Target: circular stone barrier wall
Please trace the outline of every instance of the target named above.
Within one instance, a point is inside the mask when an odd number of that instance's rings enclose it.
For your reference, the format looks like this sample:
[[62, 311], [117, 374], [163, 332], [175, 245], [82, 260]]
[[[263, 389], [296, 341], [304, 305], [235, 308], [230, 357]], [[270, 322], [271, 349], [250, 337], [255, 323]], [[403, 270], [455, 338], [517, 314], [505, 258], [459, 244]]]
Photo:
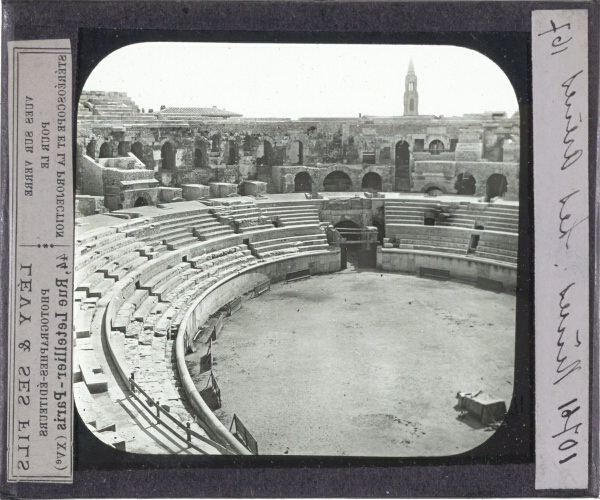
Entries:
[[248, 450], [244, 447], [240, 443], [218, 419], [206, 404], [200, 395], [188, 371], [185, 358], [185, 346], [189, 340], [207, 320], [210, 315], [235, 298], [249, 291], [268, 277], [273, 282], [283, 280], [288, 272], [309, 268], [313, 274], [338, 271], [340, 267], [340, 250], [289, 255], [278, 259], [273, 259], [245, 269], [239, 274], [225, 279], [212, 286], [192, 303], [182, 321], [177, 335], [175, 347], [177, 367], [181, 380], [182, 385], [192, 406], [212, 438], [229, 447], [236, 452], [242, 454], [249, 454]]

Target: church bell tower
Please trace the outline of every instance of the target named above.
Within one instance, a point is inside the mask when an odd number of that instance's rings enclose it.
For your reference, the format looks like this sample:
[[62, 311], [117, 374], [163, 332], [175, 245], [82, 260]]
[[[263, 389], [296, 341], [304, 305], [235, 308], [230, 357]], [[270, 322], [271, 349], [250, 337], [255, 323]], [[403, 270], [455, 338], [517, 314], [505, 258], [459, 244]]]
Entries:
[[417, 80], [412, 59], [411, 57], [408, 70], [405, 80], [404, 107], [404, 116], [418, 116], [418, 103]]

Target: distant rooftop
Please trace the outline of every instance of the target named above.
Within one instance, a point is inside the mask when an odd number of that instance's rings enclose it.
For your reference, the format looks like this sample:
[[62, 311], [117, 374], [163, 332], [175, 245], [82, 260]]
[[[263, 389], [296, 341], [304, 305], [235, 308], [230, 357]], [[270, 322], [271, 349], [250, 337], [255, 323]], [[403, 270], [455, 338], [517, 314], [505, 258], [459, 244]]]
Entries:
[[219, 117], [223, 118], [232, 117], [241, 117], [241, 114], [222, 109], [215, 107], [170, 107], [160, 110], [159, 115], [173, 115], [191, 117], [197, 116], [198, 117]]

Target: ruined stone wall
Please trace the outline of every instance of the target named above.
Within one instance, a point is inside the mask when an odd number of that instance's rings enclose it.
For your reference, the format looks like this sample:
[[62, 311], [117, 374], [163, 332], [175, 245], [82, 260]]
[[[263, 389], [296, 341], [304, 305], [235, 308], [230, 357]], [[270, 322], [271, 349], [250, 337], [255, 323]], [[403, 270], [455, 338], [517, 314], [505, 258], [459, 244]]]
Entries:
[[103, 167], [95, 162], [89, 157], [86, 155], [81, 156], [80, 170], [82, 178], [81, 187], [82, 194], [94, 196], [104, 196]]
[[467, 173], [473, 176], [476, 182], [476, 189], [475, 196], [485, 196], [488, 178], [494, 174], [505, 175], [507, 182], [507, 191], [504, 198], [508, 200], [518, 200], [519, 178], [519, 163], [479, 161], [472, 162], [464, 161], [416, 161], [413, 174], [414, 192], [424, 192], [433, 187], [440, 189], [446, 193], [456, 193], [456, 179], [458, 175]]
[[349, 199], [323, 200], [320, 209], [320, 217], [323, 222], [328, 222], [334, 226], [340, 222], [347, 221], [352, 221], [360, 227], [370, 226], [384, 223], [383, 210], [383, 199], [379, 199], [359, 198], [357, 197]]
[[332, 165], [322, 165], [318, 167], [294, 166], [275, 166], [272, 170], [272, 178], [275, 185], [279, 190], [280, 193], [291, 193], [295, 192], [295, 181], [296, 177], [299, 173], [304, 172], [310, 177], [312, 188], [311, 193], [315, 194], [324, 191], [324, 182], [327, 176], [335, 172], [342, 172], [348, 176], [351, 182], [351, 189], [348, 191], [362, 191], [363, 178], [370, 173], [376, 173], [381, 179], [381, 192], [387, 192], [392, 191], [394, 180], [394, 167], [383, 165], [358, 165], [334, 164]]
[[[83, 155], [88, 154], [94, 158], [107, 155], [113, 158], [135, 155], [164, 187], [179, 187], [184, 184], [207, 184], [211, 182], [241, 183], [247, 180], [272, 182], [276, 193], [294, 192], [294, 175], [303, 170], [311, 176], [313, 192], [322, 191], [324, 177], [334, 170], [344, 171], [351, 178], [353, 190], [361, 190], [362, 177], [369, 172], [375, 172], [382, 177], [382, 191], [391, 191], [395, 185], [396, 145], [405, 140], [409, 145], [412, 191], [420, 191], [426, 184], [440, 181], [447, 192], [453, 192], [454, 182], [447, 169], [441, 172], [429, 171], [429, 179], [418, 163], [428, 161], [481, 161], [484, 140], [495, 157], [506, 153], [508, 163], [519, 162], [518, 119], [506, 119], [484, 123], [482, 115], [452, 119], [437, 118], [429, 116], [381, 119], [340, 119], [260, 120], [245, 119], [192, 121], [186, 123], [163, 120], [146, 123], [108, 125], [83, 118], [78, 122], [77, 155], [77, 174], [85, 177]], [[426, 151], [433, 140], [442, 141], [445, 150], [436, 155], [426, 152], [414, 152], [416, 140]], [[375, 165], [362, 165], [364, 153], [375, 154]], [[518, 178], [512, 175], [508, 185], [518, 187]], [[166, 159], [163, 150], [171, 147], [173, 157]], [[452, 140], [457, 141], [456, 153], [449, 151]], [[77, 179], [79, 189], [86, 183]]]
[[125, 170], [105, 168], [103, 172], [103, 183], [105, 191], [111, 188], [120, 188], [119, 182], [123, 181], [128, 181], [150, 179], [154, 179], [153, 173], [145, 170]]

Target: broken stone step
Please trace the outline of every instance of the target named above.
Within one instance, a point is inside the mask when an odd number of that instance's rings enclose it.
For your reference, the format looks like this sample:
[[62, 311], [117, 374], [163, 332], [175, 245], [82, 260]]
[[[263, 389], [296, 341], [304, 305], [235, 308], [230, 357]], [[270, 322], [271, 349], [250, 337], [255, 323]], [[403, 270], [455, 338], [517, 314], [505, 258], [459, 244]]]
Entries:
[[190, 245], [190, 244], [198, 242], [198, 238], [195, 236], [190, 236], [192, 237], [181, 238], [177, 240], [172, 241], [171, 243], [167, 243], [167, 248], [171, 250], [175, 250], [184, 246]]
[[80, 311], [75, 322], [75, 332], [76, 338], [85, 338], [90, 337], [90, 329], [93, 317], [95, 312], [95, 308], [91, 308], [85, 309]]
[[183, 271], [189, 268], [192, 265], [188, 262], [182, 262], [153, 276], [140, 286], [140, 288], [145, 289], [151, 290], [170, 278], [170, 277]]
[[111, 272], [107, 273], [107, 277], [115, 279], [117, 281], [121, 279], [125, 276], [132, 270], [137, 268], [146, 262], [147, 262], [148, 258], [139, 256], [138, 257], [118, 268]]
[[[158, 297], [154, 295], [149, 295], [147, 298], [146, 297], [133, 314], [133, 320], [144, 322], [158, 302]], [[149, 290], [143, 290], [148, 293], [149, 293]]]
[[179, 273], [168, 280], [163, 282], [159, 286], [152, 289], [151, 294], [157, 296], [160, 301], [164, 300], [163, 299], [168, 293], [171, 290], [181, 283], [185, 281], [184, 277]]
[[87, 294], [91, 297], [101, 297], [105, 295], [110, 289], [114, 285], [115, 281], [114, 279], [105, 278], [100, 282], [93, 287]]
[[87, 279], [81, 283], [76, 287], [76, 291], [81, 291], [85, 292], [89, 295], [89, 291], [93, 288], [105, 278], [104, 274], [99, 272], [95, 272], [86, 278]]
[[123, 304], [123, 306], [130, 304], [134, 305], [134, 309], [137, 309], [146, 299], [149, 295], [149, 291], [145, 289], [136, 289]]
[[97, 360], [93, 350], [78, 351], [78, 357], [83, 379], [88, 389], [91, 394], [108, 391], [108, 382], [106, 377], [102, 372], [101, 368]]
[[111, 326], [113, 330], [119, 331], [125, 333], [129, 324], [132, 320], [135, 309], [135, 305], [130, 303], [128, 304], [124, 304], [117, 312], [116, 316], [112, 322]]
[[234, 234], [233, 230], [230, 228], [225, 228], [217, 231], [208, 231], [210, 232], [203, 233], [199, 236], [200, 240], [204, 241], [221, 236], [229, 235], [230, 234]]

